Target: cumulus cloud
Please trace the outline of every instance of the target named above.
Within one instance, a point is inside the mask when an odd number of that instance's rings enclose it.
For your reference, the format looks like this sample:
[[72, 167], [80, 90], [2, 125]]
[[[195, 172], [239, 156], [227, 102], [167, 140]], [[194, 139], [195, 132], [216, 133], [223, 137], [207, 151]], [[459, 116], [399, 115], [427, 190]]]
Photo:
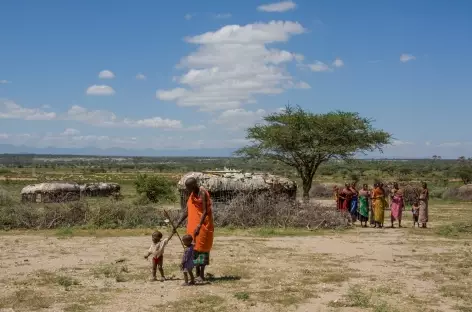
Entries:
[[8, 84], [12, 82], [7, 80], [2, 79], [4, 80], [0, 80], [0, 84]]
[[344, 65], [344, 63], [342, 59], [338, 58], [337, 58], [333, 61], [332, 66], [333, 66], [337, 68], [343, 67]]
[[416, 59], [416, 57], [410, 54], [401, 54], [400, 59], [401, 62], [405, 63]]
[[[120, 118], [114, 113], [106, 110], [89, 110], [83, 107], [76, 105], [72, 106], [67, 112], [63, 113], [48, 112], [42, 109], [36, 108], [27, 108], [23, 107], [11, 100], [0, 100], [0, 119], [12, 119], [35, 120], [62, 120], [75, 121], [99, 127], [134, 128], [150, 128], [186, 130], [189, 128], [184, 128], [181, 121], [177, 120], [159, 117], [153, 117], [140, 119]], [[70, 133], [77, 130], [68, 127], [63, 134]], [[192, 128], [194, 131], [196, 128]]]
[[64, 119], [78, 121], [96, 126], [105, 127], [117, 127], [150, 128], [175, 129], [182, 128], [182, 122], [178, 120], [167, 119], [159, 117], [155, 117], [143, 119], [118, 118], [115, 113], [103, 110], [89, 110], [83, 107], [74, 104], [67, 112]]
[[13, 119], [36, 120], [51, 120], [57, 118], [56, 113], [52, 112], [48, 112], [38, 108], [29, 108], [23, 107], [19, 105], [13, 101], [9, 100], [0, 100], [0, 119]]
[[258, 6], [257, 9], [258, 11], [267, 12], [284, 12], [295, 9], [296, 8], [296, 4], [292, 1], [282, 1], [284, 2], [280, 2], [262, 5]]
[[255, 111], [250, 111], [239, 108], [240, 109], [233, 109], [227, 110], [223, 112], [213, 121], [215, 124], [222, 125], [226, 128], [232, 130], [239, 130], [247, 128], [259, 122], [261, 122], [263, 117], [267, 115], [266, 111], [262, 109], [259, 109]]
[[187, 42], [198, 45], [198, 49], [182, 59], [177, 67], [187, 69], [186, 73], [174, 78], [181, 86], [168, 90], [157, 90], [156, 95], [158, 99], [165, 101], [175, 101], [177, 105], [185, 107], [197, 107], [201, 110], [207, 111], [235, 109], [247, 103], [255, 103], [255, 95], [268, 94], [278, 94], [284, 92], [284, 86], [295, 80], [285, 68], [285, 64], [294, 61], [300, 62], [304, 59], [302, 55], [279, 49], [266, 47], [271, 43], [282, 43], [288, 41], [291, 37], [305, 32], [303, 26], [296, 22], [272, 21], [268, 23], [249, 24], [244, 26], [236, 25], [227, 25], [214, 32], [209, 32], [192, 37], [185, 38]]
[[328, 65], [320, 61], [315, 61], [314, 63], [306, 65], [310, 68], [308, 69], [312, 70], [314, 72], [326, 72], [331, 71], [331, 70]]
[[106, 85], [93, 85], [88, 88], [87, 87], [86, 93], [87, 95], [102, 96], [110, 96], [115, 94], [115, 90], [111, 87]]
[[76, 129], [70, 128], [68, 128], [64, 130], [65, 131], [61, 133], [61, 135], [66, 136], [75, 136], [80, 134], [80, 131]]
[[139, 73], [134, 77], [138, 80], [146, 80], [147, 78], [144, 74], [140, 73]]
[[103, 70], [99, 73], [98, 77], [101, 79], [111, 79], [115, 78], [115, 74], [112, 71], [108, 70]]

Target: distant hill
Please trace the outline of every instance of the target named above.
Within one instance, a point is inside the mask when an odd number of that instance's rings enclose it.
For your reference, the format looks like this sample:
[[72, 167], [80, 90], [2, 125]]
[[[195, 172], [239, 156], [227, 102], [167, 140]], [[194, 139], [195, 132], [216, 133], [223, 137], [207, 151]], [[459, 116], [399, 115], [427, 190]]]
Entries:
[[8, 153], [9, 154], [29, 154], [52, 155], [58, 155], [111, 156], [125, 156], [130, 157], [134, 156], [153, 157], [173, 157], [171, 156], [180, 157], [230, 157], [236, 149], [212, 149], [208, 148], [184, 150], [165, 150], [149, 149], [135, 150], [120, 148], [114, 148], [102, 149], [94, 147], [76, 148], [59, 148], [53, 147], [39, 148], [24, 146], [18, 146], [7, 144], [0, 144], [0, 154]]

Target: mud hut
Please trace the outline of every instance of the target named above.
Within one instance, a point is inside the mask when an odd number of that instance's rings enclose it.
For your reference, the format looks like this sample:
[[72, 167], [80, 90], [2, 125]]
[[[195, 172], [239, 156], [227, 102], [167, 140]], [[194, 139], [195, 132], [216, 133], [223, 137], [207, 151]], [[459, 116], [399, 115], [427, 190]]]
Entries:
[[188, 193], [185, 187], [185, 182], [188, 178], [192, 177], [196, 178], [199, 184], [207, 189], [212, 197], [213, 203], [227, 203], [236, 196], [240, 194], [253, 194], [267, 192], [278, 194], [284, 194], [295, 200], [297, 189], [297, 184], [292, 180], [282, 177], [269, 174], [255, 173], [243, 173], [233, 171], [224, 173], [222, 172], [217, 173], [213, 172], [191, 172], [186, 174], [179, 180], [178, 185], [181, 207], [185, 208]]
[[97, 183], [89, 183], [80, 185], [80, 192], [81, 196], [100, 197], [106, 197], [111, 196], [117, 194], [119, 194], [121, 189], [120, 185], [116, 183], [106, 183], [101, 182]]
[[80, 198], [80, 189], [79, 185], [75, 183], [59, 182], [55, 182], [51, 183], [43, 183], [25, 186], [21, 191], [22, 202], [36, 202], [38, 203], [61, 202], [79, 200]]

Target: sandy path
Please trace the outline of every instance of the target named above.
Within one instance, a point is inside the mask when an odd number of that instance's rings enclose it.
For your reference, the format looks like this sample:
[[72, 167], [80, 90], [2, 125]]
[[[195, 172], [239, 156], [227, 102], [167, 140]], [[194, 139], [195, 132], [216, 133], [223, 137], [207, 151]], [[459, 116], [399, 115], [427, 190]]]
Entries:
[[[24, 289], [51, 297], [49, 302], [42, 305], [44, 311], [89, 311], [185, 311], [189, 308], [188, 304], [198, 296], [207, 298], [197, 304], [210, 311], [365, 311], [361, 308], [336, 306], [353, 285], [362, 285], [366, 288], [399, 289], [395, 296], [388, 293], [382, 299], [396, 307], [395, 297], [400, 298], [400, 311], [407, 306], [412, 311], [453, 311], [454, 302], [440, 296], [433, 282], [412, 277], [426, 271], [433, 270], [431, 262], [420, 258], [410, 259], [412, 254], [448, 253], [455, 248], [438, 247], [434, 238], [422, 237], [423, 245], [429, 246], [420, 250], [416, 242], [408, 238], [410, 231], [406, 229], [362, 229], [358, 228], [346, 234], [325, 236], [261, 238], [233, 237], [217, 237], [208, 272], [217, 278], [209, 285], [194, 287], [180, 287], [182, 280], [173, 280], [162, 283], [149, 283], [148, 263], [141, 257], [150, 244], [150, 237], [130, 237], [108, 238], [80, 237], [61, 239], [55, 237], [33, 236], [2, 236], [0, 242], [0, 287], [5, 296], [18, 296], [17, 292]], [[169, 245], [165, 255], [165, 266], [168, 276], [182, 277], [177, 266], [182, 250], [177, 238]], [[71, 285], [66, 292], [58, 276], [73, 278], [80, 285]], [[17, 311], [28, 311], [35, 303], [22, 303], [17, 306]], [[432, 310], [425, 310], [422, 303], [430, 297], [435, 299], [431, 301]], [[0, 303], [0, 308], [6, 308], [12, 302], [4, 299]], [[416, 303], [410, 303], [408, 298], [414, 298]]]

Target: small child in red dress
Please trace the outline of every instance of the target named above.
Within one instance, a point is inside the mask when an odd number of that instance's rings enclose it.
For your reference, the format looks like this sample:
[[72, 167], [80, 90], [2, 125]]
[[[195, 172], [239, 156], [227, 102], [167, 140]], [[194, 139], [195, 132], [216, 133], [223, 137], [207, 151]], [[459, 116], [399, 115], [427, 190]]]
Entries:
[[169, 240], [169, 238], [162, 240], [162, 232], [157, 231], [152, 234], [152, 243], [148, 251], [144, 257], [147, 260], [150, 255], [152, 255], [152, 272], [151, 281], [156, 281], [157, 279], [156, 277], [157, 269], [159, 270], [161, 277], [160, 281], [164, 283], [165, 279], [163, 268], [163, 257], [164, 249], [167, 244]]

